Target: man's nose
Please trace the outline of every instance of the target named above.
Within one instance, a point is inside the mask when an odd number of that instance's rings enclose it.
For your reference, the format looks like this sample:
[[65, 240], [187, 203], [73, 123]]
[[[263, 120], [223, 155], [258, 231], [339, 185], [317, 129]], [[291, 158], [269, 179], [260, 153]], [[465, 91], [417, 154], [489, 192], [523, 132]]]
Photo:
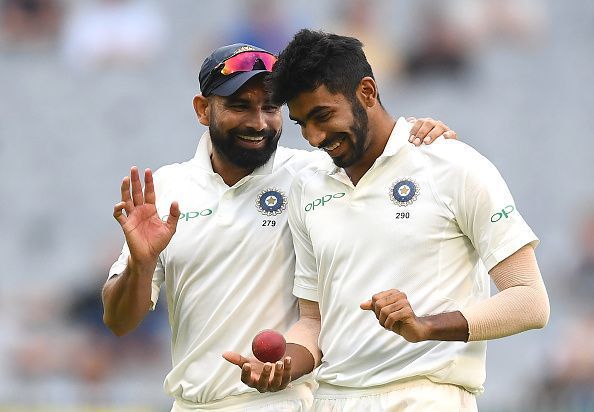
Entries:
[[309, 124], [302, 129], [302, 133], [311, 146], [318, 147], [323, 143], [326, 138], [327, 134], [314, 125], [313, 124]]
[[245, 122], [244, 126], [259, 131], [264, 130], [267, 126], [266, 119], [265, 115], [262, 110], [252, 110], [249, 114]]

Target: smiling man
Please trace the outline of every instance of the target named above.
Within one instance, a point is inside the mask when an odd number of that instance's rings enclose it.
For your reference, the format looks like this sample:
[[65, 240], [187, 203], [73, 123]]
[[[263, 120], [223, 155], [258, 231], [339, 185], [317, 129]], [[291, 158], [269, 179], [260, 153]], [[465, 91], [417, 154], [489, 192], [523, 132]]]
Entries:
[[[319, 161], [323, 154], [278, 147], [282, 126], [280, 106], [273, 103], [264, 86], [264, 78], [269, 74], [276, 57], [267, 51], [245, 44], [235, 44], [218, 48], [204, 61], [199, 74], [201, 94], [194, 98], [193, 103], [199, 122], [208, 128], [200, 140], [195, 156], [189, 161], [162, 167], [154, 175], [147, 169], [144, 173], [145, 188], [143, 193], [139, 172], [135, 166], [121, 184], [121, 200], [114, 208], [114, 216], [121, 225], [126, 241], [122, 253], [111, 269], [103, 291], [105, 323], [119, 336], [134, 329], [156, 303], [162, 283], [166, 284], [167, 300], [172, 337], [172, 369], [165, 379], [164, 390], [175, 399], [172, 411], [306, 411], [312, 404], [311, 378], [306, 376], [286, 391], [273, 394], [261, 394], [238, 381], [236, 369], [220, 357], [224, 350], [232, 348], [248, 351], [253, 337], [260, 329], [271, 328], [284, 332], [300, 317], [297, 299], [291, 294], [295, 260], [290, 232], [287, 223], [288, 192], [293, 178], [298, 171]], [[429, 119], [415, 123], [417, 138], [430, 140], [444, 133], [456, 137], [442, 124]], [[287, 353], [297, 358], [309, 355], [308, 349], [296, 344], [289, 344]], [[302, 375], [307, 371], [293, 369]]]
[[[315, 375], [320, 386], [314, 397], [315, 412], [345, 411], [477, 411], [475, 395], [481, 392], [485, 376], [486, 341], [545, 326], [549, 315], [549, 302], [533, 251], [539, 241], [519, 214], [509, 190], [493, 164], [460, 141], [438, 139], [436, 143], [416, 149], [407, 143], [411, 126], [402, 118], [395, 119], [382, 105], [374, 75], [358, 39], [302, 29], [280, 55], [271, 77], [273, 101], [288, 104], [290, 115], [311, 145], [325, 150], [330, 157], [318, 166], [302, 171], [295, 179], [290, 192], [289, 221], [297, 257], [293, 292], [300, 300], [303, 315], [288, 333], [292, 341], [309, 349], [309, 354], [292, 356], [289, 372], [283, 364], [261, 366], [235, 352], [225, 357], [242, 368], [242, 381], [262, 391], [277, 391], [287, 387], [290, 381], [319, 365]], [[500, 291], [493, 296], [489, 295], [489, 274]]]

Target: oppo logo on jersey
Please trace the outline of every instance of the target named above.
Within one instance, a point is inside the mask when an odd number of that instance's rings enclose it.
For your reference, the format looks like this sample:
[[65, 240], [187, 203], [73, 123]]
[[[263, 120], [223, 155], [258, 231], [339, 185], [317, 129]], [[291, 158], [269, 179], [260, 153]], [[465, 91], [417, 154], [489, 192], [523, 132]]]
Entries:
[[497, 222], [503, 218], [507, 219], [508, 217], [515, 209], [513, 205], [509, 205], [505, 207], [500, 211], [492, 215], [490, 220], [493, 224]]
[[[210, 209], [204, 209], [200, 211], [196, 211], [182, 212], [179, 217], [179, 221], [183, 220], [188, 221], [192, 219], [204, 216], [208, 216], [213, 214], [213, 211]], [[160, 219], [164, 222], [166, 222], [169, 215], [165, 215]]]
[[325, 196], [318, 198], [309, 203], [305, 206], [305, 210], [306, 212], [314, 210], [315, 208], [319, 206], [323, 206], [327, 203], [333, 199], [341, 198], [346, 195], [344, 194], [346, 193], [340, 192], [339, 193], [323, 195]]

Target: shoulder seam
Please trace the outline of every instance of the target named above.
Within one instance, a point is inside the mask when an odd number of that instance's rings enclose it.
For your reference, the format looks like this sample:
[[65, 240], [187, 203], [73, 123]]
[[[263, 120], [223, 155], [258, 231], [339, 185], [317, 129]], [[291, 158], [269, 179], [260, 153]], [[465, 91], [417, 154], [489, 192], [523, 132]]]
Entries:
[[428, 152], [423, 151], [423, 158], [425, 161], [424, 167], [427, 167], [429, 172], [429, 185], [433, 196], [447, 214], [455, 218], [455, 212], [449, 208], [447, 204], [441, 197], [437, 189], [437, 185], [435, 183], [435, 174], [432, 163], [429, 158]]

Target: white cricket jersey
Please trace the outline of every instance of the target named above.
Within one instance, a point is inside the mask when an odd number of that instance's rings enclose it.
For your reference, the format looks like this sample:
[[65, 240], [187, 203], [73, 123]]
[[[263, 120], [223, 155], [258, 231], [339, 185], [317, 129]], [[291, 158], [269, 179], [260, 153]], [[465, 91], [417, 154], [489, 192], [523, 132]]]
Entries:
[[481, 392], [485, 376], [486, 342], [451, 342], [431, 341], [410, 344], [397, 334], [383, 329], [372, 312], [360, 310], [359, 305], [377, 293], [394, 288], [406, 293], [414, 311], [419, 316], [459, 310], [490, 296], [488, 270], [526, 244], [537, 244], [537, 238], [519, 214], [507, 186], [494, 166], [472, 148], [459, 141], [440, 139], [431, 145], [417, 148], [407, 142], [411, 125], [400, 117], [382, 154], [355, 187], [344, 171], [327, 159], [326, 166], [300, 173], [290, 190], [289, 223], [292, 230], [297, 259], [294, 293], [298, 297], [319, 302], [322, 320], [319, 342], [324, 357], [316, 375], [320, 383], [356, 388], [370, 387], [418, 376], [425, 376], [433, 381], [460, 385], [472, 392]]
[[[287, 221], [288, 192], [294, 175], [303, 167], [326, 155], [279, 147], [270, 161], [231, 187], [227, 186], [219, 175], [213, 172], [211, 161], [212, 145], [209, 134], [205, 133], [200, 140], [195, 157], [188, 162], [161, 167], [154, 175], [158, 214], [165, 222], [171, 202], [177, 199], [181, 212], [176, 233], [167, 247], [160, 255], [153, 279], [152, 303], [156, 304], [161, 284], [165, 282], [172, 338], [172, 369], [165, 379], [164, 388], [169, 395], [189, 402], [206, 403], [226, 397], [255, 391], [241, 382], [239, 368], [222, 359], [222, 352], [230, 350], [250, 355], [252, 339], [258, 331], [269, 328], [285, 332], [298, 318], [298, 305], [292, 292], [295, 257]], [[124, 271], [129, 253], [125, 244], [123, 252], [110, 271], [110, 277]]]

